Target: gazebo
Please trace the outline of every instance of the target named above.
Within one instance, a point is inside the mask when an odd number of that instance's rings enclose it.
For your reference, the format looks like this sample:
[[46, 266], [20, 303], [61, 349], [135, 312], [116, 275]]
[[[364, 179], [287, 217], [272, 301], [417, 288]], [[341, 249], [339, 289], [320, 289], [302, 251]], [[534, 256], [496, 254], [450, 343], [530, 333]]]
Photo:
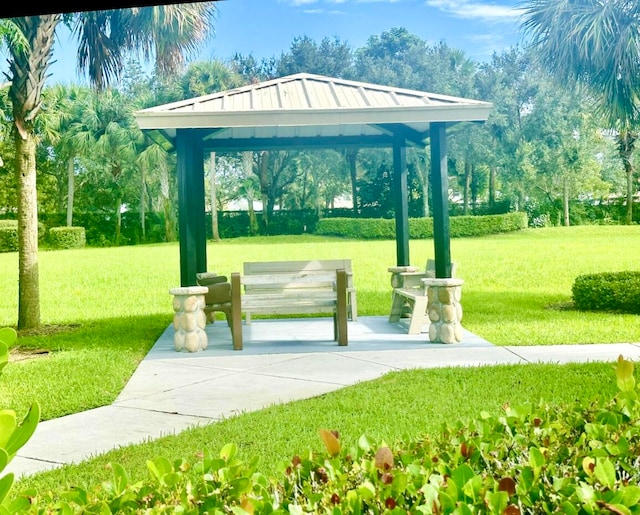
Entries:
[[301, 73], [230, 90], [137, 111], [135, 117], [141, 129], [161, 134], [177, 152], [181, 286], [196, 285], [196, 273], [207, 271], [204, 172], [204, 152], [250, 151], [330, 148], [334, 149], [375, 147], [392, 148], [395, 213], [397, 267], [410, 265], [406, 147], [412, 145], [423, 148], [430, 142], [435, 271], [437, 278], [451, 278], [446, 147], [447, 128], [462, 122], [485, 122], [493, 105], [487, 102], [309, 74]]

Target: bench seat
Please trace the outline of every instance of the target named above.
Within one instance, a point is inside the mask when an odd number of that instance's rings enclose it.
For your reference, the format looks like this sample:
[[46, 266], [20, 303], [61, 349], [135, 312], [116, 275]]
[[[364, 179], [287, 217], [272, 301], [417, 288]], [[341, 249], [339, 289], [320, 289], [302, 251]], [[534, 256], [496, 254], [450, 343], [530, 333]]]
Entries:
[[348, 344], [347, 327], [347, 272], [343, 269], [328, 271], [304, 271], [278, 270], [286, 267], [281, 264], [286, 262], [268, 262], [257, 268], [267, 271], [259, 273], [245, 262], [244, 271], [250, 270], [250, 274], [231, 273], [232, 332], [234, 349], [242, 349], [242, 316], [244, 312], [247, 325], [251, 323], [250, 314], [286, 315], [303, 314], [330, 314], [333, 318], [333, 339], [343, 346]]

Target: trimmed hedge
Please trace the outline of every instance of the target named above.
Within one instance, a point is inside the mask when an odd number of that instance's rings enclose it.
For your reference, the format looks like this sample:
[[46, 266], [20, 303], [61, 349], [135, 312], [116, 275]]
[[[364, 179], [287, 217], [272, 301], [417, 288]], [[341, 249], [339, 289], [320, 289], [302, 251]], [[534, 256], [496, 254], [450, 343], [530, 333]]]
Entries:
[[85, 229], [81, 227], [54, 227], [49, 230], [49, 241], [53, 249], [68, 249], [85, 247], [86, 241]]
[[640, 314], [640, 271], [623, 271], [581, 275], [576, 278], [572, 287], [572, 294], [574, 305], [578, 310], [601, 311], [618, 311], [635, 314]]
[[[17, 222], [12, 225], [4, 223], [0, 225], [0, 252], [13, 252], [18, 250], [18, 233]], [[1, 221], [4, 222], [10, 222], [8, 221]]]
[[[523, 211], [498, 215], [474, 216], [456, 216], [450, 218], [450, 237], [471, 237], [515, 231], [527, 228], [527, 215]], [[395, 220], [388, 219], [327, 218], [318, 221], [316, 228], [316, 234], [362, 239], [395, 239]], [[433, 238], [433, 218], [409, 218], [409, 237], [415, 239]]]

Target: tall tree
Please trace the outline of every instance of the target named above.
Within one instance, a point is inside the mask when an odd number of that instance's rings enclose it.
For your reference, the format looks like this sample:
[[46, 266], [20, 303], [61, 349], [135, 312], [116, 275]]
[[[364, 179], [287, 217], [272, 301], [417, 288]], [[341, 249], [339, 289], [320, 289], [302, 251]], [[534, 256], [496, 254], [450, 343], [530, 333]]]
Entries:
[[627, 205], [626, 222], [631, 224], [633, 217], [634, 171], [632, 159], [640, 121], [640, 106], [638, 101], [640, 93], [640, 2], [626, 0], [530, 0], [525, 6], [522, 25], [526, 34], [531, 37], [531, 44], [543, 64], [560, 78], [585, 85], [596, 100], [600, 111], [611, 128], [617, 130], [617, 148], [627, 176]]
[[[12, 103], [18, 195], [19, 271], [19, 295], [18, 328], [23, 329], [39, 327], [40, 317], [37, 222], [36, 165], [36, 141], [34, 124], [41, 107], [41, 96], [52, 57], [56, 31], [63, 19], [61, 13], [13, 19], [27, 45], [13, 44], [11, 38], [3, 38], [9, 49], [9, 97]], [[215, 11], [213, 2], [77, 13], [67, 16], [65, 20], [78, 40], [78, 68], [87, 72], [92, 84], [101, 89], [119, 76], [127, 51], [139, 51], [147, 59], [154, 55], [156, 66], [160, 72], [172, 72], [180, 66], [187, 52], [195, 50], [210, 35]]]

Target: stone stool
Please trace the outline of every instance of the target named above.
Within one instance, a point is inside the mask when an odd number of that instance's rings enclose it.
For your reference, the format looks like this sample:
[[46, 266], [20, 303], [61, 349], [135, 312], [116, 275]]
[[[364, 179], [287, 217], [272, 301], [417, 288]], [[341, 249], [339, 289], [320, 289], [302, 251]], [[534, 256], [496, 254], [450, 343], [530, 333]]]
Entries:
[[173, 325], [175, 331], [174, 338], [174, 347], [176, 351], [182, 351], [195, 352], [206, 349], [208, 345], [207, 335], [205, 331], [206, 324], [205, 303], [205, 295], [208, 291], [208, 288], [203, 286], [190, 286], [170, 289], [169, 293], [174, 296], [173, 303], [174, 314]]
[[448, 344], [461, 342], [463, 338], [461, 322], [463, 311], [460, 303], [463, 280], [455, 278], [427, 278], [423, 280], [428, 295], [427, 312], [430, 320], [429, 333], [430, 342]]

